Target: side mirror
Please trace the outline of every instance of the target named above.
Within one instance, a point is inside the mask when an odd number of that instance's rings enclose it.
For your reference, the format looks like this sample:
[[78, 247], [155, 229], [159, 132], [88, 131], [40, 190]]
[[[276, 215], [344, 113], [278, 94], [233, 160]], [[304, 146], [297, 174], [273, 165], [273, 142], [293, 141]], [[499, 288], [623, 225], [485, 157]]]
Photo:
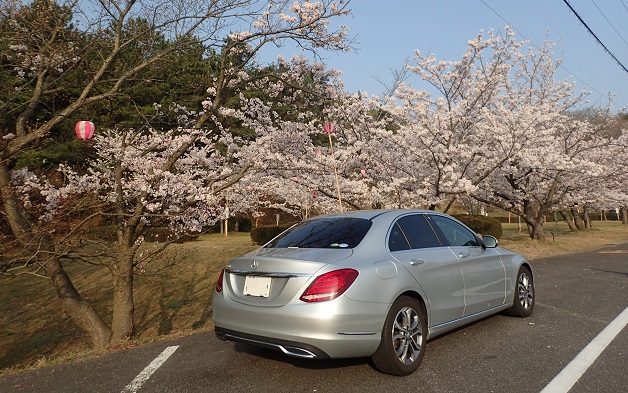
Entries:
[[498, 239], [493, 236], [489, 235], [484, 235], [482, 238], [483, 241], [486, 248], [494, 248], [498, 246], [499, 244]]

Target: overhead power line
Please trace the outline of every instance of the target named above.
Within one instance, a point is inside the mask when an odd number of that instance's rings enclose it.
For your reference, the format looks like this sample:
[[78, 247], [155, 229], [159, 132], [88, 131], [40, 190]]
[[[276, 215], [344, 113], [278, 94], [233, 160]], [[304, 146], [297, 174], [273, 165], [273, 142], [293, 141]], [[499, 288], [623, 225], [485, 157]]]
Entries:
[[[533, 47], [538, 49], [538, 46], [534, 44], [532, 40], [530, 39], [494, 9], [488, 4], [483, 0], [479, 0], [496, 15], [501, 19], [509, 26], [511, 27], [520, 35], [526, 40], [530, 42]], [[559, 67], [564, 70], [576, 79], [582, 83], [588, 88], [600, 95], [602, 97], [608, 96], [606, 94], [602, 93], [598, 90], [582, 79], [575, 74], [564, 66], [565, 65], [560, 64]], [[610, 97], [607, 97], [610, 101], [614, 103]]]
[[602, 47], [617, 63], [627, 74], [628, 70], [613, 54], [601, 41], [589, 27], [580, 16], [569, 3], [568, 0], [563, 0], [563, 1], [569, 8], [572, 12], [589, 32], [597, 41]]
[[606, 16], [604, 13], [595, 2], [594, 0], [591, 0], [592, 3], [597, 9], [604, 18], [625, 44], [628, 45], [628, 43], [621, 34], [615, 27], [611, 22]]

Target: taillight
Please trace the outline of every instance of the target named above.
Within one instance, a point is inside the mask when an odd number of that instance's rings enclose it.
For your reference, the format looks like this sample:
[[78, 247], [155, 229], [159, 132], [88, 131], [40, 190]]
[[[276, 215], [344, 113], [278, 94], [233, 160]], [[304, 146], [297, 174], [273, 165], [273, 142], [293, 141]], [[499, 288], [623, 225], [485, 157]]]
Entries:
[[222, 292], [223, 287], [224, 269], [225, 268], [223, 268], [220, 273], [219, 277], [216, 283], [215, 290], [215, 291], [219, 293]]
[[329, 272], [317, 277], [301, 296], [300, 299], [305, 302], [314, 302], [332, 300], [343, 294], [352, 284], [358, 276], [359, 272], [353, 269], [341, 269], [335, 271]]

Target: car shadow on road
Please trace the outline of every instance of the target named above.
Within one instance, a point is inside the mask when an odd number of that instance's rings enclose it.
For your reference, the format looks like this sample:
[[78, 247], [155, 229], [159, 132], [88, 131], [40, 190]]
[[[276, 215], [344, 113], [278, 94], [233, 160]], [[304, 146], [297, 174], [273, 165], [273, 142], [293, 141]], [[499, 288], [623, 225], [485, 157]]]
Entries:
[[372, 369], [374, 366], [369, 358], [328, 359], [304, 359], [288, 356], [279, 351], [258, 347], [248, 345], [240, 343], [234, 343], [234, 350], [237, 352], [256, 356], [294, 366], [294, 367], [314, 370], [321, 369], [332, 369], [352, 367], [368, 364]]
[[[377, 370], [370, 357], [339, 359], [303, 359], [289, 356], [279, 351], [245, 344], [237, 342], [233, 344], [233, 348], [236, 352], [286, 364], [298, 368], [314, 370], [335, 369], [357, 367], [367, 365], [376, 372]], [[437, 347], [444, 342], [451, 339], [463, 331], [476, 335], [480, 334], [484, 335], [487, 334], [486, 329], [477, 329], [477, 327], [483, 325], [490, 329], [499, 329], [500, 323], [492, 324], [487, 324], [488, 321], [506, 321], [514, 317], [508, 316], [505, 311], [494, 315], [490, 315], [478, 320], [450, 331], [431, 339], [427, 343], [427, 351], [429, 351], [430, 346]]]

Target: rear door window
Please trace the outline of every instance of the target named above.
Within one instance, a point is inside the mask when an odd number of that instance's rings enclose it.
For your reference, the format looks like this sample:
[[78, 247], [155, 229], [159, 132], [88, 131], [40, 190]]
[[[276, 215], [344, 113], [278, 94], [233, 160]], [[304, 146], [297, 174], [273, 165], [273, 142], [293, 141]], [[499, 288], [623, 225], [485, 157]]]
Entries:
[[425, 218], [423, 214], [415, 214], [402, 217], [394, 225], [389, 238], [389, 247], [390, 251], [399, 251], [407, 249], [417, 249], [437, 247], [443, 246]]
[[389, 236], [388, 247], [391, 252], [407, 250], [411, 249], [409, 241], [397, 221], [393, 226]]
[[416, 214], [414, 215], [404, 216], [398, 220], [398, 223], [408, 240], [412, 249], [416, 249], [438, 247], [443, 246], [427, 221], [424, 215], [420, 214]]

